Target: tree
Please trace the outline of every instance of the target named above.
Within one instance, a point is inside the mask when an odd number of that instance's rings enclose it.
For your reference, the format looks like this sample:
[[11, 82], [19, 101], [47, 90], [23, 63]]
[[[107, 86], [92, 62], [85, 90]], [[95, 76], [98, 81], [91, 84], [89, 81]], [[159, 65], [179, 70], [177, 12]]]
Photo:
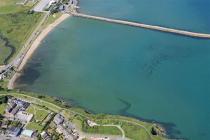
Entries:
[[5, 103], [7, 103], [8, 99], [8, 97], [7, 96], [4, 96], [0, 97], [0, 104]]
[[3, 88], [2, 88], [1, 84], [0, 87], [0, 91], [3, 91], [5, 89]]

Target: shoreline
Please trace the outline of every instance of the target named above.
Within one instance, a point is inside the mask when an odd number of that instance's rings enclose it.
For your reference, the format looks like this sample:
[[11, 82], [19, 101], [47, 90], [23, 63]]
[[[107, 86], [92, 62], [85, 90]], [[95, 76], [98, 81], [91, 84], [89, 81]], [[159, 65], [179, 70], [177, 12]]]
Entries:
[[42, 31], [34, 41], [30, 47], [30, 48], [26, 53], [23, 59], [17, 69], [15, 73], [9, 81], [7, 86], [9, 90], [10, 89], [14, 89], [15, 82], [17, 78], [22, 74], [18, 72], [21, 71], [24, 67], [28, 61], [32, 56], [35, 51], [39, 46], [41, 43], [43, 39], [45, 39], [50, 32], [61, 23], [67, 19], [68, 18], [72, 16], [68, 14], [64, 14], [62, 15], [52, 23], [48, 25], [47, 26], [47, 27], [42, 30]]

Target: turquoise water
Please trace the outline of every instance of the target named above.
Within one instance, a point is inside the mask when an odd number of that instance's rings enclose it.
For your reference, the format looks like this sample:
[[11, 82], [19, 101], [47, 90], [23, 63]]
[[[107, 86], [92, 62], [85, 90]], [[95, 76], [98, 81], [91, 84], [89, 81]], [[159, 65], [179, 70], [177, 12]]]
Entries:
[[[164, 33], [125, 26], [78, 18], [70, 18], [57, 27], [42, 43], [40, 47], [35, 53], [27, 65], [22, 76], [17, 80], [17, 88], [61, 97], [65, 99], [73, 102], [94, 112], [101, 113], [123, 114], [164, 123], [169, 129], [171, 135], [192, 140], [206, 140], [210, 139], [210, 77], [210, 40], [196, 39]], [[191, 30], [196, 31], [210, 33], [210, 14], [208, 13], [209, 1], [189, 0], [182, 1], [172, 0], [162, 0], [158, 1], [146, 0], [80, 0], [81, 12], [105, 16], [132, 20], [152, 24]]]

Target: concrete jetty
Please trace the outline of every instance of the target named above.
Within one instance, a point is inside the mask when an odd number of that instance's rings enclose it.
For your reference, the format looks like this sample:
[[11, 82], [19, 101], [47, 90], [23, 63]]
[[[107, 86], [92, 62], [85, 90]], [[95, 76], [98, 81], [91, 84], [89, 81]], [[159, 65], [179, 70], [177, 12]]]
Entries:
[[153, 30], [164, 32], [173, 33], [173, 34], [177, 34], [190, 37], [199, 38], [210, 39], [210, 34], [201, 33], [188, 31], [177, 29], [170, 28], [158, 26], [145, 24], [141, 23], [127, 21], [123, 20], [107, 18], [103, 17], [95, 16], [79, 13], [75, 13], [77, 12], [73, 13], [70, 13], [74, 16], [86, 18], [91, 19], [103, 21], [106, 21], [107, 22], [119, 24], [131, 26], [142, 28]]

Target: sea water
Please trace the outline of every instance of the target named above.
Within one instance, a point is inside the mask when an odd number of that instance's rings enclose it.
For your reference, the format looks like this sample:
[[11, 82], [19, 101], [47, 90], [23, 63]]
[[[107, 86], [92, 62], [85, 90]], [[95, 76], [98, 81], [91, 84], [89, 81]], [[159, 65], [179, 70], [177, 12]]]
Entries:
[[[126, 115], [147, 120], [160, 122], [166, 126], [171, 136], [193, 140], [206, 140], [210, 139], [210, 54], [210, 40], [200, 39], [153, 31], [122, 25], [113, 24], [100, 21], [71, 17], [56, 28], [42, 43], [26, 66], [23, 74], [17, 81], [17, 88], [49, 95], [61, 97], [68, 101], [92, 111], [96, 113], [106, 113]], [[80, 7], [79, 11], [88, 14], [127, 20], [162, 26], [188, 30], [197, 32], [210, 33], [210, 14], [209, 12], [210, 0], [161, 0], [157, 1], [151, 0], [80, 0]]]

